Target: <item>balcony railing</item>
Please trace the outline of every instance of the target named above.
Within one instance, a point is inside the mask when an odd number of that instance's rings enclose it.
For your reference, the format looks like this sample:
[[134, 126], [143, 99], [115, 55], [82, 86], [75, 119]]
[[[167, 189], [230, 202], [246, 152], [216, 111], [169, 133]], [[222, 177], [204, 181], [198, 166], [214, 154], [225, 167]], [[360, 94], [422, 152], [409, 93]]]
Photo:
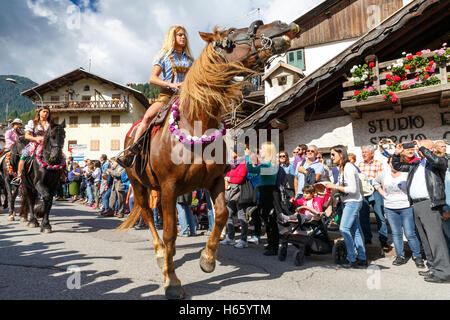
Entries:
[[245, 85], [243, 89], [244, 95], [247, 96], [252, 94], [252, 93], [264, 91], [264, 83], [262, 79], [263, 74], [258, 74], [251, 77], [247, 80], [249, 84]]
[[[107, 100], [109, 101], [102, 100], [92, 101], [94, 100], [84, 101], [80, 101], [70, 100], [68, 101], [62, 101], [58, 102], [52, 101], [43, 101], [43, 106], [48, 106], [51, 110], [56, 112], [58, 111], [62, 112], [71, 111], [86, 111], [94, 109], [97, 111], [123, 111], [128, 110], [129, 106], [129, 102], [122, 100]], [[40, 107], [42, 103], [36, 103], [36, 107]]]

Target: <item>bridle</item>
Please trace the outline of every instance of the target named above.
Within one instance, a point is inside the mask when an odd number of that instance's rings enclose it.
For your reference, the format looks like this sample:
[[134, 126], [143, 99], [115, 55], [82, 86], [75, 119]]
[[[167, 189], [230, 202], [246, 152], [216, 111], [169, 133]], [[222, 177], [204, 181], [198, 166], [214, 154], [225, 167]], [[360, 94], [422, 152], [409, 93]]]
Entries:
[[[240, 60], [243, 62], [255, 56], [256, 56], [256, 62], [258, 67], [264, 67], [267, 63], [262, 61], [258, 58], [258, 54], [262, 51], [269, 50], [273, 50], [273, 41], [268, 37], [264, 35], [256, 36], [259, 27], [264, 24], [262, 20], [257, 20], [249, 26], [247, 33], [238, 35], [234, 38], [229, 37], [230, 33], [222, 39], [218, 40], [212, 42], [215, 50], [219, 53], [226, 63], [230, 63], [229, 62], [223, 51], [224, 50], [230, 53], [236, 45], [240, 45], [244, 44], [248, 45], [251, 49], [251, 53]], [[255, 45], [255, 41], [260, 39], [262, 46], [260, 49], [256, 49]]]

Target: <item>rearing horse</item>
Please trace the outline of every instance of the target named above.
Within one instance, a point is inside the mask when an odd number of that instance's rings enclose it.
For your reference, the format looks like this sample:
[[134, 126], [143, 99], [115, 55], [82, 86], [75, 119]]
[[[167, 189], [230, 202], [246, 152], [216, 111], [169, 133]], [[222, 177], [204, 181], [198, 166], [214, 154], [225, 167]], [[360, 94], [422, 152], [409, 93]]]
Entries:
[[[177, 233], [177, 219], [175, 205], [177, 196], [199, 189], [209, 190], [215, 211], [215, 225], [200, 258], [200, 266], [203, 271], [208, 273], [214, 270], [220, 234], [228, 218], [228, 211], [225, 204], [224, 189], [224, 174], [226, 167], [226, 157], [225, 152], [221, 159], [206, 160], [203, 156], [199, 161], [191, 150], [192, 145], [204, 152], [215, 138], [220, 138], [215, 142], [225, 151], [225, 143], [221, 138], [221, 134], [212, 137], [204, 135], [199, 142], [200, 137], [190, 137], [197, 133], [193, 129], [201, 125], [201, 135], [208, 130], [221, 127], [221, 115], [240, 99], [242, 84], [235, 81], [235, 77], [253, 73], [255, 69], [261, 70], [272, 55], [287, 51], [290, 45], [290, 39], [300, 31], [296, 24], [286, 24], [279, 21], [266, 25], [261, 21], [255, 21], [249, 28], [241, 29], [231, 28], [220, 32], [216, 27], [212, 33], [200, 33], [201, 38], [208, 43], [198, 59], [194, 62], [186, 76], [179, 97], [173, 97], [169, 103], [172, 108], [170, 117], [166, 116], [163, 127], [152, 136], [150, 146], [145, 144], [140, 158], [149, 157], [150, 162], [136, 160], [133, 167], [126, 170], [133, 187], [135, 199], [133, 211], [117, 230], [130, 229], [142, 215], [151, 231], [158, 265], [163, 269], [165, 296], [170, 299], [184, 299], [184, 291], [175, 273], [173, 258]], [[161, 191], [161, 203], [163, 222], [163, 242], [159, 237], [154, 225], [153, 214], [149, 206], [150, 194], [152, 189]], [[189, 160], [182, 163], [177, 162], [179, 151]], [[132, 143], [132, 136], [125, 139], [125, 148]], [[179, 132], [182, 128], [186, 133]]]
[[[62, 150], [64, 145], [65, 133], [65, 121], [61, 124], [57, 124], [51, 123], [45, 135], [43, 144], [37, 147], [36, 154], [31, 159], [31, 170], [27, 160], [22, 175], [23, 200], [21, 209], [25, 212], [24, 217], [27, 220], [29, 211], [31, 216], [27, 227], [40, 227], [37, 218], [43, 218], [41, 228], [41, 232], [49, 233], [52, 231], [49, 219], [49, 215], [52, 205], [54, 196], [60, 184], [61, 177], [65, 164], [65, 158]], [[34, 207], [39, 193], [43, 199], [43, 204]]]

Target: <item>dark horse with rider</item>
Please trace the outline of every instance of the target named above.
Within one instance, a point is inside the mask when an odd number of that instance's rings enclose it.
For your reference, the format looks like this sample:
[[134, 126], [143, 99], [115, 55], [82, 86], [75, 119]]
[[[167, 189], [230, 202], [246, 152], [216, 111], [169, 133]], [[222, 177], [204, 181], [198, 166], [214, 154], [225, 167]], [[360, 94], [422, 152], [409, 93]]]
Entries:
[[[9, 220], [14, 221], [14, 203], [19, 187], [22, 187], [22, 202], [20, 210], [23, 214], [22, 221], [27, 222], [29, 227], [39, 227], [38, 218], [42, 218], [41, 232], [52, 232], [49, 220], [49, 213], [52, 206], [53, 198], [60, 185], [65, 169], [65, 157], [62, 151], [65, 137], [65, 121], [61, 124], [53, 123], [49, 107], [44, 106], [38, 109], [34, 120], [30, 120], [25, 127], [24, 133], [18, 128], [11, 129], [18, 137], [12, 137], [13, 143], [10, 149], [6, 151], [1, 161], [1, 172], [9, 203]], [[39, 195], [44, 202], [39, 204]], [[28, 221], [28, 213], [30, 213], [30, 217]]]

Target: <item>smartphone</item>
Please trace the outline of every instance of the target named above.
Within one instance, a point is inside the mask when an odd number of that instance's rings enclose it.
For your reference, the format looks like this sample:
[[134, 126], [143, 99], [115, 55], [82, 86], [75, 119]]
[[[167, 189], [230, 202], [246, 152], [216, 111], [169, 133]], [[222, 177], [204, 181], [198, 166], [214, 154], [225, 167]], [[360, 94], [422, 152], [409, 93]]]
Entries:
[[406, 149], [410, 149], [415, 148], [416, 144], [415, 146], [414, 142], [411, 142], [403, 144], [403, 148]]

